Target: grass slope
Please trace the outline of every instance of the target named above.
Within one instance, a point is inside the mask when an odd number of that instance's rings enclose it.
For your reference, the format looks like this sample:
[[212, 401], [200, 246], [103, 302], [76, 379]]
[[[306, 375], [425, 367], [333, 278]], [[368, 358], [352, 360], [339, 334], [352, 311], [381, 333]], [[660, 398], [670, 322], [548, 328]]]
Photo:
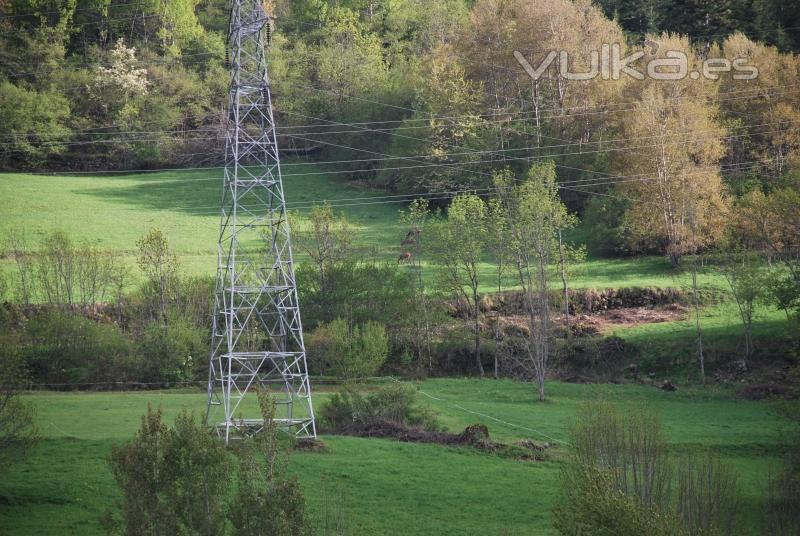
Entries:
[[[60, 175], [0, 174], [0, 198], [5, 200], [0, 209], [0, 238], [23, 228], [32, 248], [44, 234], [61, 228], [77, 241], [94, 243], [103, 248], [123, 253], [133, 266], [136, 240], [154, 226], [165, 230], [187, 273], [212, 275], [216, 267], [215, 250], [219, 226], [218, 207], [221, 190], [221, 170], [201, 170], [105, 175]], [[302, 218], [310, 205], [345, 199], [357, 205], [336, 209], [347, 215], [356, 233], [355, 245], [392, 263], [401, 251], [399, 243], [408, 231], [397, 219], [402, 203], [375, 203], [358, 199], [387, 193], [360, 187], [336, 174], [326, 174], [324, 167], [289, 161], [284, 166], [285, 195], [289, 207], [297, 207]], [[576, 269], [571, 282], [573, 287], [688, 286], [688, 276], [673, 270], [665, 259], [654, 257], [624, 259], [592, 259]], [[481, 282], [482, 292], [496, 289], [495, 267], [488, 262], [482, 265]], [[724, 284], [718, 276], [702, 277], [702, 286], [719, 288]], [[515, 287], [515, 278], [506, 275], [503, 286]], [[11, 260], [0, 260], [0, 267], [10, 268]], [[6, 247], [0, 241], [0, 251]]]
[[[316, 515], [324, 489], [343, 497], [354, 534], [552, 534], [550, 510], [559, 482], [559, 462], [527, 463], [462, 449], [379, 440], [326, 436], [327, 453], [294, 453], [290, 467], [298, 473], [309, 500], [312, 515]], [[571, 419], [580, 405], [602, 397], [627, 405], [646, 404], [661, 414], [674, 453], [692, 455], [705, 448], [715, 449], [737, 468], [743, 493], [740, 534], [757, 533], [763, 521], [764, 487], [769, 468], [777, 463], [786, 443], [789, 422], [776, 413], [774, 404], [738, 401], [719, 390], [683, 389], [673, 394], [635, 385], [592, 385], [548, 384], [550, 401], [537, 404], [532, 386], [511, 381], [440, 379], [418, 383], [424, 397], [449, 429], [458, 430], [475, 421], [487, 424], [494, 438], [510, 441], [522, 438], [564, 440]], [[118, 497], [107, 463], [111, 445], [131, 438], [148, 403], [162, 406], [169, 421], [184, 406], [202, 412], [205, 395], [197, 392], [140, 392], [136, 393], [30, 394], [38, 409], [37, 419], [43, 438], [27, 461], [14, 467], [0, 483], [0, 526], [5, 535], [102, 534], [98, 519]], [[564, 447], [559, 445], [552, 450], [556, 459], [564, 454]], [[320, 391], [316, 396], [317, 404], [329, 395]]]

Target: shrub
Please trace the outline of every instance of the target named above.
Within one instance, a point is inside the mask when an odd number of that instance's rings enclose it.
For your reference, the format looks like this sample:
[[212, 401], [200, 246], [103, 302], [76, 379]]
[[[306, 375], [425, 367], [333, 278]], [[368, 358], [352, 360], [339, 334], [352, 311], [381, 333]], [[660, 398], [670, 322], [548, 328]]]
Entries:
[[384, 325], [374, 322], [367, 322], [362, 326], [354, 326], [350, 328], [344, 319], [338, 318], [329, 323], [321, 325], [314, 331], [311, 338], [312, 361], [321, 373], [330, 367], [331, 372], [349, 380], [375, 375], [387, 358], [388, 352], [388, 339]]
[[731, 468], [710, 452], [700, 456], [688, 457], [680, 461], [677, 471], [677, 513], [687, 531], [691, 534], [709, 535], [714, 534], [734, 534], [736, 509], [738, 505], [736, 477]]
[[305, 511], [305, 500], [296, 475], [289, 475], [286, 470], [286, 461], [279, 458], [278, 434], [277, 425], [274, 421], [275, 411], [275, 404], [265, 392], [259, 390], [258, 399], [265, 425], [261, 433], [254, 439], [246, 441], [239, 453], [238, 485], [233, 500], [229, 518], [234, 528], [233, 534], [244, 536], [300, 536], [311, 533]]
[[[467, 326], [459, 325], [447, 330], [440, 341], [436, 344], [434, 358], [434, 367], [438, 373], [448, 375], [466, 375], [473, 374], [475, 370], [474, 335]], [[496, 349], [486, 344], [486, 340], [481, 340], [481, 360], [483, 366], [488, 366], [493, 360]], [[504, 357], [506, 361], [513, 361], [507, 353]]]
[[135, 437], [125, 445], [113, 447], [110, 463], [114, 477], [122, 492], [122, 519], [115, 519], [112, 513], [107, 513], [105, 522], [108, 532], [129, 535], [152, 534], [182, 534], [213, 535], [222, 533], [225, 523], [223, 503], [229, 487], [229, 457], [221, 442], [210, 434], [208, 428], [184, 410], [176, 419], [174, 427], [170, 428], [163, 422], [161, 410], [153, 411], [149, 406], [147, 414], [142, 417], [141, 425]]
[[[768, 524], [766, 533], [777, 536], [792, 535], [800, 534], [800, 439], [797, 427], [788, 438], [790, 446], [787, 453], [782, 467], [775, 473], [771, 472], [769, 476], [768, 486], [767, 507]], [[797, 407], [788, 404], [789, 416], [796, 421], [798, 417]]]
[[624, 199], [601, 197], [594, 197], [588, 201], [584, 218], [584, 227], [588, 230], [586, 243], [590, 254], [594, 256], [611, 256], [631, 253], [627, 249], [625, 224], [623, 217], [629, 203]]
[[245, 438], [233, 452], [238, 456], [238, 471], [234, 467], [232, 454], [205, 424], [184, 409], [171, 428], [164, 424], [161, 409], [154, 411], [149, 407], [134, 438], [123, 446], [113, 446], [110, 464], [114, 477], [121, 490], [120, 517], [116, 512], [108, 511], [103, 521], [107, 532], [129, 536], [182, 534], [200, 536], [227, 534], [247, 536], [301, 536], [309, 533], [305, 510], [305, 500], [297, 478], [286, 471], [286, 459], [279, 456], [278, 429], [274, 420], [274, 403], [261, 391], [258, 397], [266, 427], [254, 438]]
[[[585, 406], [571, 430], [572, 456], [564, 471], [562, 496], [556, 509], [556, 527], [561, 534], [691, 534], [696, 535], [733, 534], [737, 499], [736, 479], [732, 469], [710, 453], [676, 462], [668, 457], [659, 419], [647, 410], [621, 412], [605, 401]], [[675, 494], [670, 493], [672, 483], [677, 483]]]
[[635, 345], [615, 336], [607, 337], [589, 336], [591, 337], [574, 337], [557, 343], [560, 359], [558, 365], [561, 375], [573, 376], [578, 375], [600, 381], [614, 381], [620, 378], [627, 364], [637, 361], [639, 350]]
[[583, 465], [567, 466], [562, 473], [562, 493], [558, 500], [554, 513], [554, 525], [559, 534], [570, 536], [590, 535], [597, 536], [680, 536], [686, 534], [675, 516], [644, 505], [635, 497], [624, 494], [618, 489], [613, 475], [597, 468]]
[[20, 398], [19, 393], [24, 388], [27, 381], [27, 375], [22, 358], [18, 351], [18, 342], [14, 335], [0, 335], [0, 475], [14, 461], [21, 460], [36, 440], [37, 432], [33, 423], [34, 407]]
[[8, 299], [10, 298], [10, 286], [9, 279], [8, 275], [4, 272], [0, 270], [0, 303], [4, 303]]
[[335, 433], [348, 433], [369, 425], [386, 421], [405, 426], [417, 426], [430, 430], [438, 430], [438, 424], [434, 415], [429, 409], [418, 404], [416, 390], [411, 386], [396, 384], [384, 387], [370, 394], [363, 395], [350, 388], [345, 388], [342, 392], [334, 394], [330, 400], [321, 407], [319, 412], [320, 424], [323, 429]]
[[188, 319], [177, 314], [172, 314], [167, 324], [156, 320], [147, 324], [142, 331], [139, 346], [144, 362], [144, 380], [148, 382], [161, 382], [169, 384], [192, 380], [195, 360], [204, 358], [208, 348], [206, 341], [206, 331], [193, 325]]
[[35, 380], [49, 384], [90, 384], [108, 382], [123, 382], [138, 379], [139, 365], [132, 342], [116, 325], [94, 321], [76, 313], [47, 308], [39, 311], [29, 319], [25, 330], [27, 363]]
[[637, 411], [620, 412], [611, 404], [601, 401], [584, 405], [570, 431], [574, 461], [579, 465], [607, 472], [618, 491], [636, 497], [644, 504], [665, 505], [669, 499], [668, 493], [671, 476], [671, 467], [666, 455], [666, 443], [658, 416], [642, 408]]

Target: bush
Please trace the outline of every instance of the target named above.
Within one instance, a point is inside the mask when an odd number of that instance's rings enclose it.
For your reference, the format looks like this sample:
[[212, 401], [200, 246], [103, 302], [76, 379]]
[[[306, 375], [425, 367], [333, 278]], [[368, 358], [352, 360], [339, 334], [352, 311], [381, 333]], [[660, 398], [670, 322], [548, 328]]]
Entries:
[[677, 471], [677, 514], [690, 534], [724, 534], [728, 535], [735, 534], [735, 516], [738, 504], [736, 476], [728, 465], [722, 463], [720, 459], [709, 452], [701, 456], [688, 457], [680, 461]]
[[401, 270], [398, 266], [373, 262], [357, 262], [348, 260], [340, 263], [334, 263], [326, 268], [324, 288], [320, 283], [319, 271], [312, 262], [304, 261], [298, 265], [296, 274], [299, 297], [303, 314], [304, 326], [310, 329], [324, 322], [330, 322], [339, 317], [346, 318], [351, 325], [363, 324], [371, 320], [394, 326], [407, 322], [411, 315], [418, 314], [411, 305], [414, 301], [414, 283], [413, 274], [409, 271]]
[[113, 447], [110, 463], [114, 477], [122, 492], [122, 519], [116, 519], [110, 511], [106, 516], [105, 523], [108, 532], [128, 535], [151, 534], [221, 534], [225, 524], [223, 502], [229, 486], [229, 457], [222, 443], [210, 434], [208, 428], [184, 410], [176, 419], [174, 427], [169, 428], [163, 423], [161, 410], [153, 411], [149, 406], [146, 416], [142, 417], [141, 425], [135, 437], [125, 445]]
[[626, 248], [626, 234], [623, 216], [627, 209], [629, 203], [624, 199], [605, 197], [593, 197], [588, 201], [583, 221], [584, 226], [588, 231], [586, 242], [590, 254], [594, 256], [611, 256], [631, 253]]
[[800, 534], [800, 430], [797, 426], [800, 422], [800, 415], [796, 403], [792, 402], [787, 404], [783, 409], [790, 418], [795, 421], [795, 426], [788, 436], [787, 441], [790, 446], [786, 452], [784, 462], [777, 472], [770, 471], [768, 486], [767, 514], [768, 518], [767, 534], [779, 536]]
[[407, 426], [417, 426], [430, 430], [437, 430], [439, 426], [434, 415], [429, 409], [418, 404], [416, 391], [413, 387], [397, 384], [384, 387], [370, 394], [363, 395], [348, 387], [339, 393], [335, 393], [332, 398], [319, 409], [319, 417], [321, 428], [332, 433], [350, 433], [364, 427], [383, 422], [387, 422]]
[[570, 536], [592, 535], [597, 536], [680, 536], [686, 534], [675, 516], [660, 511], [652, 507], [646, 507], [635, 497], [624, 494], [617, 489], [614, 477], [609, 473], [593, 467], [578, 465], [569, 467], [562, 472], [562, 492], [554, 512], [554, 525], [559, 534]]
[[10, 466], [12, 462], [21, 460], [35, 441], [38, 434], [33, 423], [34, 411], [33, 406], [21, 399], [19, 395], [27, 381], [27, 375], [22, 358], [18, 351], [18, 341], [13, 334], [2, 334], [0, 338], [0, 475]]
[[665, 505], [669, 499], [668, 493], [671, 476], [671, 467], [666, 456], [666, 442], [661, 428], [660, 419], [654, 414], [642, 408], [637, 411], [620, 412], [611, 404], [600, 401], [583, 407], [570, 431], [574, 461], [579, 465], [593, 468], [609, 473], [617, 490], [628, 495], [635, 496], [645, 504]]
[[124, 382], [138, 379], [140, 366], [132, 341], [116, 325], [93, 321], [77, 313], [46, 308], [33, 315], [27, 323], [24, 334], [26, 360], [36, 381], [48, 384], [94, 384], [106, 382]]
[[[460, 325], [446, 331], [441, 341], [437, 342], [433, 360], [436, 373], [447, 375], [458, 375], [463, 376], [475, 373], [475, 348], [474, 333], [465, 326]], [[481, 340], [481, 360], [484, 367], [491, 366], [497, 349], [485, 340]], [[511, 370], [510, 359], [503, 363], [504, 372]]]
[[110, 463], [114, 477], [121, 490], [120, 515], [112, 511], [106, 513], [104, 524], [108, 533], [134, 536], [145, 535], [207, 535], [231, 534], [245, 536], [299, 536], [307, 534], [309, 525], [305, 513], [305, 499], [296, 476], [287, 474], [285, 458], [279, 456], [277, 425], [274, 421], [274, 404], [265, 394], [258, 393], [265, 427], [256, 437], [244, 439], [233, 452], [238, 456], [238, 465], [219, 438], [214, 436], [205, 424], [184, 410], [170, 428], [164, 423], [161, 410], [154, 411], [149, 407], [134, 438], [124, 445], [113, 447]]
[[278, 430], [275, 421], [275, 404], [265, 392], [259, 390], [258, 398], [262, 416], [266, 426], [253, 442], [246, 441], [239, 453], [238, 484], [229, 514], [229, 518], [234, 528], [233, 534], [243, 536], [301, 536], [310, 533], [305, 511], [305, 500], [296, 475], [289, 475], [286, 470], [286, 461], [278, 456]]
[[168, 323], [165, 324], [158, 320], [148, 323], [142, 331], [139, 346], [144, 362], [144, 381], [149, 382], [171, 384], [192, 380], [196, 360], [205, 358], [208, 351], [208, 345], [206, 341], [206, 331], [193, 325], [188, 319], [177, 314], [171, 314]]
[[576, 337], [565, 340], [558, 341], [560, 361], [558, 366], [561, 376], [572, 377], [579, 376], [598, 381], [615, 381], [623, 375], [624, 368], [630, 363], [637, 362], [639, 351], [635, 345], [615, 336], [607, 337]]
[[[736, 479], [733, 471], [716, 456], [708, 453], [678, 462], [667, 457], [666, 446], [658, 417], [646, 410], [620, 412], [608, 403], [600, 402], [585, 406], [571, 430], [571, 459], [564, 471], [562, 496], [556, 508], [556, 528], [563, 534], [691, 534], [696, 535], [733, 534], [737, 501]], [[675, 494], [669, 492], [673, 483], [677, 484]]]
[[310, 340], [311, 360], [320, 374], [330, 369], [332, 373], [349, 380], [375, 375], [388, 357], [388, 339], [385, 328], [382, 324], [370, 321], [361, 326], [354, 326], [350, 328], [344, 319], [338, 318], [329, 323], [321, 325], [312, 333]]

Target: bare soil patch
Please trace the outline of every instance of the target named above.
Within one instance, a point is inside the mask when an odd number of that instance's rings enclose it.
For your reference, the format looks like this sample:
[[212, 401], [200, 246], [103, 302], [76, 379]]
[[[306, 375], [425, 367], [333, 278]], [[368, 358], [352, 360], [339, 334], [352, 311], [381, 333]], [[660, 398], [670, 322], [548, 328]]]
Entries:
[[617, 328], [632, 327], [639, 325], [684, 320], [688, 315], [688, 308], [677, 304], [653, 307], [629, 307], [605, 310], [594, 313], [578, 315], [575, 320], [576, 324], [593, 328], [596, 333], [601, 334], [611, 329]]
[[[584, 336], [601, 335], [616, 328], [632, 327], [643, 324], [659, 323], [683, 320], [687, 318], [689, 313], [689, 308], [676, 304], [662, 306], [648, 307], [627, 307], [604, 310], [591, 313], [583, 313], [574, 315], [569, 319], [574, 336]], [[515, 335], [526, 336], [528, 332], [528, 317], [524, 315], [503, 315], [499, 321], [502, 332], [508, 335]], [[555, 322], [564, 325], [563, 314], [553, 318]], [[483, 329], [488, 330], [494, 327], [486, 325]]]

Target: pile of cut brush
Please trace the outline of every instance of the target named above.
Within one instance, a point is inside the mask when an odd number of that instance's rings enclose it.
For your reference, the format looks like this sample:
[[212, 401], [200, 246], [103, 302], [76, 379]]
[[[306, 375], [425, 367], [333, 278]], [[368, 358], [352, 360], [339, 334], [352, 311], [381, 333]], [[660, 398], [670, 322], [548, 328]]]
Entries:
[[432, 443], [450, 446], [466, 446], [505, 457], [534, 461], [542, 461], [546, 459], [546, 450], [552, 446], [547, 443], [539, 443], [529, 440], [524, 440], [510, 444], [492, 441], [489, 436], [489, 429], [483, 424], [473, 424], [468, 426], [460, 433], [430, 430], [419, 426], [411, 426], [389, 420], [374, 420], [357, 427], [350, 427], [344, 434], [359, 437], [371, 437], [386, 438], [404, 442]]

